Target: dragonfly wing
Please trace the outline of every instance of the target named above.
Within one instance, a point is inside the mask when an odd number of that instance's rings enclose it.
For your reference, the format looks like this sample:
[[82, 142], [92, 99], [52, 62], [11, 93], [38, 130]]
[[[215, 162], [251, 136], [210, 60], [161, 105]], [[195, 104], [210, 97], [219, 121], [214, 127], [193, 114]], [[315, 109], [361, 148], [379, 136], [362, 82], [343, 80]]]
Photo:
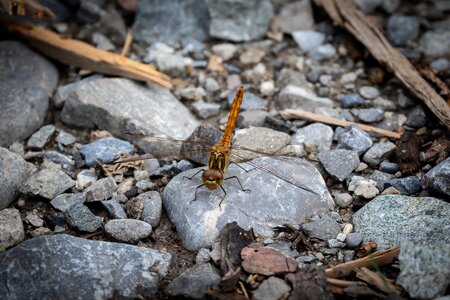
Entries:
[[196, 162], [205, 165], [208, 163], [208, 158], [209, 154], [204, 152], [206, 147], [208, 152], [211, 145], [217, 144], [221, 140], [223, 133], [219, 130], [209, 124], [204, 124], [197, 127], [188, 139], [183, 144], [181, 148], [181, 152], [186, 156], [184, 157]]

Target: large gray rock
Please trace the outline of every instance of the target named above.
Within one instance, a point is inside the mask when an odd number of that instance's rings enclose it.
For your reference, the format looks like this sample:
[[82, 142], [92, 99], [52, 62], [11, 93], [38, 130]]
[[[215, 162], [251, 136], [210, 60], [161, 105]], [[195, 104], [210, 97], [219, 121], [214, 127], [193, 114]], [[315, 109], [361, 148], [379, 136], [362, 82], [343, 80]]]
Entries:
[[38, 170], [32, 164], [25, 161], [21, 156], [6, 149], [0, 146], [0, 210], [8, 206], [16, 199], [19, 194], [19, 189], [23, 182], [26, 181], [31, 174]]
[[198, 123], [191, 113], [167, 90], [155, 84], [150, 83], [145, 86], [127, 79], [115, 78], [106, 78], [88, 81], [75, 87], [72, 93], [68, 94], [65, 103], [61, 116], [62, 121], [70, 125], [89, 128], [98, 128], [118, 133], [162, 134], [175, 139], [184, 139], [194, 130]]
[[13, 208], [7, 208], [0, 211], [0, 252], [23, 241], [25, 237], [25, 233], [21, 218], [20, 213], [17, 209]]
[[440, 193], [450, 196], [450, 158], [448, 158], [443, 161], [430, 170], [424, 177], [424, 185]]
[[[226, 192], [226, 197], [221, 189], [211, 191], [204, 187], [196, 188], [201, 184], [200, 175], [194, 176], [190, 181], [186, 176], [193, 176], [199, 169], [191, 169], [176, 176], [165, 188], [163, 196], [163, 204], [169, 217], [175, 225], [185, 247], [190, 250], [197, 250], [203, 247], [210, 247], [215, 239], [219, 236], [221, 229], [229, 222], [236, 221], [243, 229], [252, 229], [264, 237], [271, 237], [273, 233], [272, 228], [286, 223], [291, 224], [303, 223], [306, 217], [321, 212], [328, 211], [334, 207], [334, 203], [320, 174], [313, 165], [303, 159], [283, 157], [275, 158], [262, 157], [239, 166], [231, 163], [224, 177], [230, 180], [225, 180], [223, 187]], [[239, 181], [243, 188], [251, 190], [244, 191], [240, 188]]]
[[136, 12], [136, 16], [133, 28], [133, 35], [136, 40], [145, 42], [149, 44], [156, 42], [162, 42], [172, 45], [180, 41], [185, 37], [191, 37], [201, 41], [206, 40], [209, 36], [208, 32], [209, 26], [209, 18], [208, 9], [204, 0], [175, 0], [169, 1], [149, 0], [139, 1], [139, 6]]
[[444, 295], [447, 288], [450, 283], [450, 245], [434, 244], [410, 241], [401, 241], [399, 258], [400, 264], [400, 273], [397, 278], [396, 283], [402, 286], [409, 294], [413, 299], [435, 299], [436, 297]]
[[0, 255], [0, 295], [8, 295], [10, 299], [42, 299], [46, 298], [81, 299], [146, 298], [157, 293], [160, 278], [166, 276], [171, 260], [171, 255], [153, 250], [124, 244], [95, 241], [64, 235], [38, 237], [27, 241]]
[[65, 191], [74, 186], [75, 186], [75, 181], [70, 178], [66, 173], [60, 170], [48, 169], [43, 169], [36, 173], [35, 173], [28, 178], [20, 188], [20, 192], [24, 194], [28, 194], [34, 196], [40, 196], [47, 199], [52, 199], [61, 194]]
[[415, 197], [392, 195], [386, 195], [377, 197], [364, 206], [353, 215], [353, 222], [355, 231], [363, 234], [364, 238], [364, 242], [375, 241], [378, 245], [378, 249], [385, 249], [400, 244], [401, 241], [408, 240], [420, 241], [442, 245], [450, 243], [450, 208], [450, 204], [438, 199], [431, 197]]
[[209, 32], [212, 37], [238, 42], [250, 41], [263, 37], [267, 31], [273, 16], [273, 9], [271, 0], [250, 0], [244, 1], [226, 0], [222, 1], [206, 0], [211, 19]]
[[0, 44], [0, 112], [0, 146], [8, 146], [17, 141], [21, 141], [27, 138], [38, 129], [42, 125], [48, 106], [48, 100], [56, 87], [58, 80], [58, 73], [55, 67], [47, 60], [22, 44], [14, 41], [2, 41]]

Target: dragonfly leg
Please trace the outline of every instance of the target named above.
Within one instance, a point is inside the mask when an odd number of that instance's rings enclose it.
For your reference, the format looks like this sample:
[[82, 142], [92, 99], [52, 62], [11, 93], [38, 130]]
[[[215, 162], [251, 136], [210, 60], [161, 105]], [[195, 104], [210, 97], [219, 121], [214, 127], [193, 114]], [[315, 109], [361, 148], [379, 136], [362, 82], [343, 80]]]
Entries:
[[[204, 184], [200, 184], [202, 185], [197, 186], [195, 192], [194, 199], [190, 200], [189, 203], [190, 204], [198, 199], [197, 198], [198, 189], [204, 186]], [[196, 175], [198, 173], [197, 171]]]
[[190, 176], [183, 176], [183, 179], [187, 179], [191, 180], [198, 174], [203, 171], [205, 171], [205, 169], [201, 169], [196, 172], [196, 173], [189, 177]]
[[218, 205], [221, 211], [221, 205], [225, 198], [227, 194], [224, 188], [220, 185], [219, 185], [222, 190], [224, 193], [224, 195], [219, 203], [219, 205]]
[[255, 167], [251, 168], [253, 169], [247, 170], [239, 164], [235, 162], [231, 161], [230, 162], [229, 164], [234, 164], [243, 170], [247, 173], [254, 170], [255, 169], [256, 169]]
[[250, 192], [252, 190], [248, 189], [244, 189], [238, 177], [236, 176], [233, 176], [226, 178], [223, 180], [236, 179], [238, 183], [239, 184], [242, 191], [246, 192]]

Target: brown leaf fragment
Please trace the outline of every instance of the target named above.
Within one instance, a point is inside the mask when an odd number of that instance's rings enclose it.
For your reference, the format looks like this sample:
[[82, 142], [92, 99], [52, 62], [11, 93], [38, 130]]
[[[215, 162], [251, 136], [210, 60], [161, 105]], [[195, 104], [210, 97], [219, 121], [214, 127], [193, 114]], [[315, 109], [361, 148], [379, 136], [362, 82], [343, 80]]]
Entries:
[[0, 0], [0, 10], [4, 11], [10, 15], [14, 15], [25, 16], [37, 19], [47, 20], [55, 16], [51, 10], [37, 2], [33, 0]]
[[220, 286], [223, 291], [229, 291], [234, 290], [241, 274], [241, 250], [248, 245], [254, 242], [253, 234], [251, 230], [247, 231], [240, 227], [236, 222], [226, 224], [221, 233], [221, 255], [220, 266], [223, 276], [221, 280]]
[[439, 94], [444, 97], [446, 97], [450, 96], [450, 90], [446, 83], [441, 80], [436, 74], [436, 73], [431, 67], [427, 66], [421, 66], [419, 67], [418, 68], [419, 72], [429, 81], [435, 85], [439, 90]]
[[328, 290], [327, 277], [325, 272], [322, 268], [310, 267], [310, 269], [305, 272], [298, 272], [294, 274], [289, 274], [284, 277], [292, 285], [293, 289], [288, 299], [290, 300], [299, 299], [319, 299], [330, 300], [334, 299], [333, 294]]
[[376, 242], [372, 241], [365, 243], [356, 251], [356, 257], [358, 258], [362, 258], [367, 256], [371, 254], [375, 251], [378, 246]]
[[141, 218], [144, 207], [144, 203], [140, 200], [137, 198], [132, 198], [123, 205], [123, 207], [125, 211], [127, 216], [131, 219], [133, 219], [140, 220]]
[[294, 272], [297, 270], [297, 262], [292, 257], [288, 257], [279, 250], [268, 246], [262, 247], [256, 244], [251, 247], [246, 247], [242, 249], [241, 254], [242, 260], [243, 258], [242, 266], [244, 270], [250, 273], [254, 273], [268, 276], [272, 275], [279, 274]]
[[301, 229], [298, 229], [293, 226], [289, 224], [284, 224], [281, 226], [274, 227], [275, 237], [276, 239], [280, 233], [284, 233], [282, 240], [286, 240], [290, 242], [291, 244], [291, 249], [301, 250], [305, 250], [309, 251], [313, 249], [312, 245], [309, 238], [305, 236], [305, 235]]
[[402, 291], [402, 289], [394, 284], [394, 281], [385, 277], [384, 275], [380, 273], [374, 272], [365, 267], [356, 269], [356, 277], [366, 282], [384, 292], [388, 294], [395, 294], [399, 295]]
[[419, 167], [419, 149], [420, 141], [416, 134], [411, 132], [405, 132], [396, 143], [395, 157], [397, 162], [400, 166], [400, 169], [403, 175], [408, 175], [414, 173]]
[[438, 164], [444, 160], [449, 155], [450, 151], [450, 140], [443, 138], [445, 139], [440, 139], [433, 141], [430, 147], [426, 150], [425, 155], [425, 160], [426, 162], [430, 162], [434, 160], [436, 160], [436, 164]]

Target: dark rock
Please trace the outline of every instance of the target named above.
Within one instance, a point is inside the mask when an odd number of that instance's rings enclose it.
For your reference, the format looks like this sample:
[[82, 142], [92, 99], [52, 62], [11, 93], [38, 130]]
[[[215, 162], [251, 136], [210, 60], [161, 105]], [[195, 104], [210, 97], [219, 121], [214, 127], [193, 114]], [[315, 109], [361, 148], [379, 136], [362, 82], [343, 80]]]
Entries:
[[20, 192], [26, 194], [43, 197], [47, 199], [52, 199], [54, 198], [75, 185], [75, 181], [70, 178], [66, 173], [60, 170], [48, 169], [43, 169], [36, 173], [35, 173], [28, 178], [20, 188]]
[[25, 236], [25, 232], [20, 215], [20, 213], [17, 209], [13, 208], [8, 208], [0, 210], [0, 252], [4, 251], [8, 248], [20, 243], [24, 240]]
[[400, 273], [397, 278], [396, 283], [402, 286], [413, 299], [437, 299], [445, 294], [448, 287], [450, 275], [450, 245], [432, 244], [405, 240], [400, 243], [400, 253], [399, 257], [400, 267]]
[[356, 126], [351, 126], [350, 128], [346, 128], [340, 132], [337, 138], [338, 140], [337, 149], [347, 149], [356, 151], [360, 155], [367, 151], [373, 144], [373, 143], [369, 134], [365, 132], [361, 129]]
[[369, 164], [376, 165], [380, 164], [383, 160], [387, 158], [392, 154], [395, 149], [395, 145], [392, 143], [388, 141], [389, 142], [380, 143], [376, 143], [365, 153], [363, 157], [363, 161]]
[[333, 150], [330, 150], [319, 154], [318, 157], [319, 160], [329, 174], [340, 181], [342, 181], [358, 166], [360, 162], [359, 157], [357, 152], [349, 150], [341, 149], [337, 149]]
[[130, 243], [136, 243], [140, 240], [146, 238], [151, 234], [152, 230], [152, 226], [145, 222], [139, 220], [129, 219], [115, 219], [108, 221], [105, 225], [105, 230], [110, 236], [119, 241]]
[[368, 123], [381, 122], [384, 118], [384, 112], [382, 109], [378, 108], [370, 108], [366, 109], [359, 109], [357, 112], [357, 118], [363, 122]]
[[61, 194], [57, 196], [50, 202], [53, 207], [63, 212], [64, 212], [68, 209], [73, 205], [77, 203], [79, 203], [83, 204], [85, 201], [85, 197], [84, 193], [77, 193], [75, 194]]
[[336, 221], [328, 217], [326, 217], [321, 219], [307, 223], [302, 224], [301, 227], [302, 231], [310, 237], [317, 238], [325, 241], [330, 239], [334, 239], [341, 231], [341, 227]]
[[394, 175], [375, 170], [372, 174], [371, 173], [370, 179], [376, 182], [377, 186], [377, 189], [381, 192], [386, 188], [385, 185], [385, 183], [389, 180], [394, 178]]
[[48, 106], [48, 99], [56, 87], [58, 80], [58, 73], [55, 67], [44, 58], [20, 43], [13, 41], [2, 41], [0, 44], [0, 66], [2, 66], [0, 73], [0, 107], [3, 107], [0, 111], [0, 146], [8, 146], [17, 141], [21, 141], [27, 138], [42, 125]]
[[[6, 252], [0, 254], [0, 278], [6, 279], [0, 282], [0, 294], [7, 295], [13, 299], [43, 299], [47, 297], [70, 299], [109, 299], [118, 298], [125, 299], [150, 297], [158, 292], [159, 280], [167, 274], [171, 259], [171, 255], [150, 249], [123, 244], [89, 240], [65, 235], [35, 237]], [[58, 276], [61, 270], [65, 270], [63, 276]]]
[[428, 119], [426, 114], [422, 106], [417, 106], [414, 108], [408, 113], [407, 118], [406, 125], [410, 127], [417, 128], [418, 128], [422, 127], [426, 125]]
[[130, 155], [134, 152], [134, 148], [129, 142], [125, 141], [112, 137], [107, 137], [98, 140], [94, 142], [83, 146], [79, 151], [84, 159], [85, 163], [88, 167], [94, 166], [97, 160], [102, 164], [107, 164], [112, 162], [118, 158], [122, 154], [126, 154]]
[[148, 44], [156, 42], [162, 42], [173, 45], [186, 37], [191, 37], [203, 41], [209, 38], [208, 30], [209, 24], [209, 19], [208, 8], [204, 0], [185, 0], [167, 1], [149, 0], [147, 1], [140, 1], [136, 13], [135, 22], [133, 26], [133, 35], [137, 41], [142, 41]]
[[422, 190], [422, 185], [420, 180], [415, 176], [408, 176], [410, 177], [400, 178], [394, 178], [389, 180], [385, 182], [384, 187], [384, 188], [391, 187], [391, 186], [398, 190], [402, 195], [412, 195], [417, 193]]
[[388, 172], [386, 173], [394, 174], [399, 171], [400, 166], [396, 163], [385, 161], [384, 161], [380, 163], [380, 165], [379, 170], [383, 172]]
[[98, 229], [102, 227], [102, 223], [100, 218], [94, 215], [89, 209], [89, 208], [82, 203], [77, 202], [68, 208], [65, 212], [65, 216], [69, 225], [81, 231], [88, 232], [94, 232]]
[[212, 37], [237, 42], [242, 42], [254, 40], [261, 38], [266, 34], [273, 16], [273, 9], [271, 0], [251, 0], [242, 2], [238, 2], [230, 0], [222, 1], [206, 0], [211, 20], [209, 32]]
[[211, 264], [202, 264], [198, 265], [194, 265], [186, 270], [168, 284], [166, 291], [170, 296], [175, 297], [185, 297], [195, 299], [204, 299], [209, 288], [217, 286], [219, 284], [221, 277], [219, 271]]
[[415, 39], [418, 37], [419, 29], [419, 21], [417, 17], [410, 16], [396, 15], [391, 15], [387, 22], [387, 34], [388, 38], [394, 46], [406, 46], [407, 42]]
[[19, 194], [19, 188], [21, 187], [22, 183], [26, 181], [32, 173], [36, 172], [38, 170], [32, 164], [25, 161], [21, 156], [10, 151], [0, 146], [0, 210], [8, 206], [16, 199]]
[[446, 245], [450, 244], [450, 235], [448, 235], [450, 228], [450, 204], [438, 199], [430, 197], [413, 197], [394, 195], [387, 195], [383, 196], [379, 196], [372, 200], [355, 213], [353, 217], [353, 223], [355, 227], [355, 232], [362, 233], [364, 237], [364, 242], [375, 241], [378, 245], [378, 249], [385, 249], [397, 245], [403, 240], [411, 240], [427, 242], [431, 244]]
[[425, 174], [424, 179], [424, 183], [426, 187], [431, 189], [437, 192], [450, 196], [450, 158], [448, 158], [443, 161], [437, 165]]
[[36, 149], [42, 149], [49, 141], [52, 136], [56, 130], [54, 126], [52, 125], [47, 125], [42, 127], [31, 136], [27, 143], [27, 148]]
[[125, 219], [128, 217], [127, 216], [124, 210], [117, 200], [113, 199], [111, 200], [103, 201], [101, 202], [104, 207], [105, 207], [112, 219]]
[[340, 98], [341, 106], [344, 108], [350, 108], [364, 105], [365, 101], [359, 94], [347, 94], [349, 95], [345, 95]]

